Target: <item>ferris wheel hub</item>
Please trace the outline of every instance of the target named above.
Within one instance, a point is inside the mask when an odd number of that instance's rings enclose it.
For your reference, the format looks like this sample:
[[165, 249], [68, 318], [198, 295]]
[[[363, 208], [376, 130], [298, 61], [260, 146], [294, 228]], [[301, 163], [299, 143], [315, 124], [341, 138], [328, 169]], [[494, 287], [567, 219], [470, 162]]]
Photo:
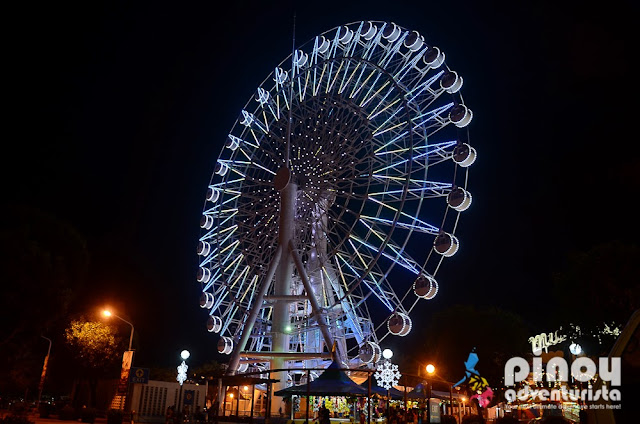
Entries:
[[274, 186], [276, 190], [281, 191], [285, 189], [289, 184], [291, 180], [291, 172], [286, 166], [280, 168], [276, 173], [274, 180]]

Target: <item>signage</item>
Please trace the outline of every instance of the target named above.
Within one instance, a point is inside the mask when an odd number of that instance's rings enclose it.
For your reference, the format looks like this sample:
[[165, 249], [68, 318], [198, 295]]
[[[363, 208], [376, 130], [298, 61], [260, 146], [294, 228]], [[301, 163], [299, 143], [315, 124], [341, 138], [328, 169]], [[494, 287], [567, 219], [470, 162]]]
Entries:
[[117, 392], [120, 395], [126, 395], [128, 390], [128, 385], [130, 372], [133, 359], [133, 355], [134, 351], [126, 351], [123, 356], [122, 366], [121, 371], [121, 375], [118, 383]]
[[558, 335], [558, 331], [554, 331], [556, 332], [542, 333], [533, 337], [529, 337], [528, 341], [531, 343], [532, 351], [535, 355], [540, 355], [543, 348], [546, 354], [548, 352], [548, 347], [564, 342], [567, 338], [563, 335]]
[[475, 352], [475, 346], [469, 355], [467, 361], [464, 362], [465, 368], [465, 376], [452, 387], [457, 387], [464, 383], [470, 391], [475, 394], [471, 398], [477, 399], [480, 407], [487, 407], [493, 397], [493, 392], [489, 385], [487, 380], [479, 374], [475, 367], [479, 361], [479, 357]]
[[434, 423], [436, 424], [441, 423], [441, 418], [440, 401], [437, 399], [432, 399], [429, 399], [429, 423]]
[[149, 368], [144, 368], [132, 367], [130, 374], [130, 382], [136, 384], [148, 384], [149, 380], [149, 372], [150, 372]]
[[41, 392], [43, 388], [48, 365], [49, 355], [47, 355], [44, 360], [44, 362], [41, 375], [39, 386], [39, 391]]

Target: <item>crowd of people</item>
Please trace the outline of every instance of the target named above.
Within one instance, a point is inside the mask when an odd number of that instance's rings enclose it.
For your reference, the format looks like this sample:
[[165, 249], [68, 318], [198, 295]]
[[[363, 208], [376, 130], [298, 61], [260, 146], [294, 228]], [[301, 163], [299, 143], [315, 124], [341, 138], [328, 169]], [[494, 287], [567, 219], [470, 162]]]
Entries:
[[389, 412], [388, 424], [421, 424], [426, 421], [426, 410], [418, 410], [417, 408], [409, 409], [405, 412], [404, 408], [398, 408], [390, 407]]
[[169, 406], [166, 411], [165, 416], [165, 424], [183, 424], [187, 423], [196, 424], [208, 422], [212, 422], [213, 420], [211, 414], [206, 414], [205, 411], [196, 408], [192, 413], [188, 406], [183, 407], [182, 414], [176, 412], [175, 406]]

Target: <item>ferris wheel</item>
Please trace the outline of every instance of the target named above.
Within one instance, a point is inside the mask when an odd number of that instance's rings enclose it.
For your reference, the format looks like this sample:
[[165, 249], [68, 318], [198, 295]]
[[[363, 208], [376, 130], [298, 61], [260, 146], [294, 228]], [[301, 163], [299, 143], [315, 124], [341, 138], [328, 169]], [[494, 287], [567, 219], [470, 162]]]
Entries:
[[439, 286], [435, 277], [443, 258], [455, 254], [460, 243], [454, 234], [460, 213], [468, 208], [473, 198], [467, 190], [468, 168], [476, 158], [476, 150], [470, 146], [467, 127], [473, 117], [459, 93], [464, 79], [446, 65], [444, 51], [427, 43], [422, 35], [392, 23], [367, 21], [348, 24], [322, 33], [284, 59], [255, 91], [229, 133], [211, 179], [200, 224], [202, 232], [198, 246], [200, 264], [196, 279], [202, 284], [201, 307], [209, 309], [208, 330], [219, 335], [218, 351], [232, 356], [229, 365], [232, 372], [283, 366], [289, 360], [311, 367], [322, 363], [334, 345], [342, 364], [352, 366], [372, 364], [380, 360], [380, 344], [387, 336], [406, 336], [412, 328], [411, 310], [435, 297]]

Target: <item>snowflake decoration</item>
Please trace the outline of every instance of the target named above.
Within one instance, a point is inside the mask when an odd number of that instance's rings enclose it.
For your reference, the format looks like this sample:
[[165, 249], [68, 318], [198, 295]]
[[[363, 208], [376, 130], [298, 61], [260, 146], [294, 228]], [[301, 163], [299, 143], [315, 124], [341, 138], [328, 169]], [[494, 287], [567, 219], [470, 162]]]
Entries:
[[177, 367], [178, 372], [177, 379], [181, 386], [187, 378], [187, 373], [188, 367], [184, 361]]
[[389, 361], [385, 361], [377, 366], [377, 370], [374, 376], [376, 379], [378, 385], [388, 390], [393, 386], [398, 384], [401, 374], [398, 370], [398, 365], [393, 364]]

